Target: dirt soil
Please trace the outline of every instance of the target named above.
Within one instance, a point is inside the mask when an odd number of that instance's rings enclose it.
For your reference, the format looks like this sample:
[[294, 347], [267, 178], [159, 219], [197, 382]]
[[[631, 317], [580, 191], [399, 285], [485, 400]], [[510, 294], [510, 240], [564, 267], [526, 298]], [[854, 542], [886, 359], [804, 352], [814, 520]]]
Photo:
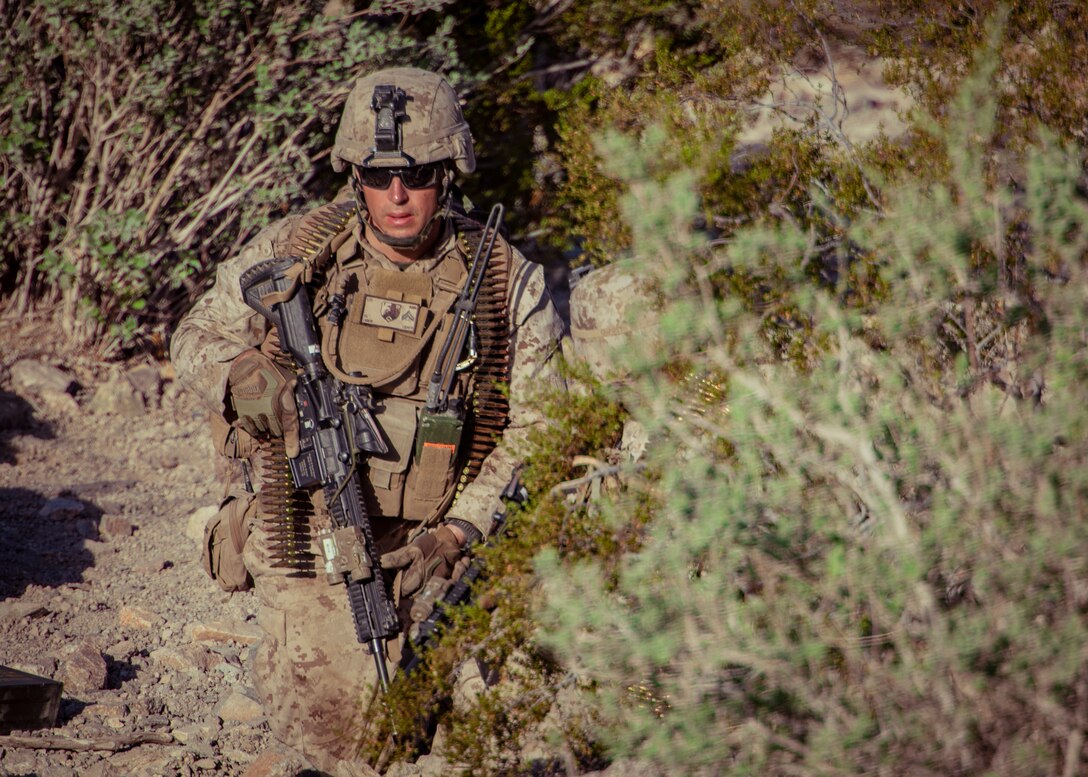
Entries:
[[[0, 665], [65, 682], [56, 727], [13, 734], [49, 737], [59, 749], [12, 747], [10, 738], [0, 740], [0, 774], [51, 777], [110, 775], [267, 775], [288, 773], [287, 757], [272, 739], [251, 690], [247, 655], [257, 636], [252, 595], [223, 593], [204, 573], [199, 558], [199, 531], [220, 495], [203, 411], [174, 383], [168, 363], [147, 357], [123, 364], [104, 364], [91, 353], [74, 352], [47, 321], [0, 321]], [[27, 364], [73, 378], [69, 387], [40, 386], [25, 378]], [[127, 744], [149, 733], [170, 744]], [[268, 754], [278, 754], [278, 766], [271, 770]]]

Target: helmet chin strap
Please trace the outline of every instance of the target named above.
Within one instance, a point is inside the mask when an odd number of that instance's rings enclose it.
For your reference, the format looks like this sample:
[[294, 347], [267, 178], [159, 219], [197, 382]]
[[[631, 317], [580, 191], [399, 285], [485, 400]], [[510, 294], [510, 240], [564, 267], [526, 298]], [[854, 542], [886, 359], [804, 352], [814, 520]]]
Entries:
[[355, 202], [360, 222], [366, 226], [379, 241], [394, 248], [410, 251], [424, 245], [438, 222], [448, 216], [451, 204], [451, 196], [452, 171], [447, 169], [444, 173], [441, 184], [442, 188], [439, 199], [440, 207], [415, 236], [399, 237], [386, 234], [375, 225], [370, 217], [362, 187], [354, 173], [349, 175], [355, 198]]

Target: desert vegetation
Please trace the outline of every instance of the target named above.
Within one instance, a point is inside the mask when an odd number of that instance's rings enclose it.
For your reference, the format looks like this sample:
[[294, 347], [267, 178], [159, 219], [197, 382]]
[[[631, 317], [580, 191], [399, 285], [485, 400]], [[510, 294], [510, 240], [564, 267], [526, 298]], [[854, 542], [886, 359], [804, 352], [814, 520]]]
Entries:
[[[652, 280], [659, 304], [632, 324], [647, 332], [616, 353], [616, 380], [570, 360], [571, 395], [542, 398], [554, 423], [537, 437], [524, 477], [533, 497], [484, 554], [490, 574], [416, 677], [396, 684], [389, 720], [363, 727], [361, 745], [375, 764], [408, 755], [441, 720], [450, 750], [471, 774], [576, 773], [628, 756], [670, 774], [1070, 775], [1085, 771], [1088, 722], [1086, 503], [1088, 192], [1085, 175], [1088, 21], [1080, 3], [790, 1], [449, 3], [425, 0], [350, 3], [85, 4], [0, 2], [8, 52], [0, 112], [1, 282], [8, 315], [52, 308], [73, 338], [112, 359], [161, 348], [173, 322], [210, 280], [209, 269], [270, 219], [335, 191], [326, 153], [349, 78], [393, 61], [443, 69], [463, 92], [480, 151], [481, 171], [463, 187], [475, 201], [506, 200], [516, 240], [543, 263], [614, 264]], [[839, 52], [874, 60], [915, 105], [896, 131], [858, 141], [842, 128], [850, 103], [832, 76], [828, 104], [783, 123], [757, 145], [741, 138], [750, 111], [784, 75], [834, 74]], [[503, 681], [458, 709], [445, 702], [455, 665], [474, 654]], [[624, 429], [638, 425], [650, 441], [641, 461], [625, 462], [616, 449]]]

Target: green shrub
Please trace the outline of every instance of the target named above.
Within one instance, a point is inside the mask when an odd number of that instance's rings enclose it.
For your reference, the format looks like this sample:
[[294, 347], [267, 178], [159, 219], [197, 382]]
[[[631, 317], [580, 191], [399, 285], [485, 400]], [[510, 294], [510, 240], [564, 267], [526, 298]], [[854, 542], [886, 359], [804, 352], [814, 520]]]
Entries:
[[[815, 280], [809, 271], [815, 250], [811, 232], [794, 219], [767, 220], [739, 230], [722, 246], [710, 246], [685, 228], [698, 208], [691, 173], [660, 181], [636, 163], [638, 149], [613, 138], [614, 171], [625, 170], [630, 191], [622, 200], [643, 272], [655, 276], [667, 292], [660, 328], [669, 346], [622, 397], [633, 416], [649, 428], [662, 503], [637, 550], [616, 561], [569, 561], [548, 550], [537, 561], [548, 595], [544, 640], [595, 693], [611, 754], [642, 757], [670, 774], [1076, 774], [1088, 760], [1083, 736], [1088, 689], [1082, 649], [1088, 634], [1085, 512], [1088, 507], [1088, 310], [1084, 305], [1088, 220], [1081, 151], [1041, 131], [1026, 150], [1018, 180], [997, 179], [989, 152], [998, 108], [992, 97], [996, 59], [983, 55], [934, 137], [949, 160], [947, 175], [900, 176], [880, 190], [881, 209], [858, 210], [850, 197], [812, 195], [842, 227], [843, 244], [866, 256], [881, 292], [860, 302], [850, 295], [850, 275]], [[804, 360], [783, 353], [759, 310], [714, 278], [725, 271], [779, 277], [778, 302], [803, 322]], [[701, 398], [682, 382], [661, 379], [671, 362], [723, 375], [721, 404]]]
[[321, 189], [319, 160], [325, 155], [350, 78], [383, 63], [408, 61], [457, 67], [444, 42], [448, 29], [421, 40], [397, 31], [392, 23], [415, 11], [410, 3], [400, 11], [375, 9], [365, 16], [325, 17], [322, 2], [201, 2], [180, 6], [155, 0], [135, 4], [103, 0], [88, 3], [54, 0], [46, 3], [12, 5], [3, 11], [8, 44], [0, 68], [0, 93], [7, 108], [0, 113], [0, 227], [7, 236], [0, 257], [0, 279], [24, 312], [34, 301], [61, 302], [62, 321], [79, 340], [118, 344], [118, 338], [157, 323], [160, 329], [193, 298], [178, 286], [201, 287], [208, 267], [243, 244], [261, 226], [296, 203], [309, 187]]
[[[384, 703], [392, 715], [370, 717], [359, 722], [369, 727], [360, 733], [364, 751], [373, 763], [391, 740], [396, 746], [386, 753], [403, 759], [416, 748], [429, 746], [428, 727], [440, 722], [445, 728], [446, 757], [467, 774], [483, 776], [530, 772], [533, 758], [522, 747], [539, 736], [544, 719], [559, 720], [552, 733], [564, 739], [566, 751], [578, 762], [593, 763], [599, 756], [599, 746], [592, 734], [596, 722], [573, 713], [566, 703], [578, 694], [577, 685], [550, 653], [539, 648], [533, 611], [540, 602], [533, 560], [540, 547], [554, 547], [564, 558], [616, 558], [638, 543], [638, 531], [621, 532], [599, 519], [599, 513], [583, 500], [571, 500], [552, 488], [586, 473], [572, 464], [576, 454], [607, 456], [617, 442], [624, 414], [606, 389], [593, 381], [584, 369], [570, 369], [570, 377], [583, 383], [586, 391], [541, 396], [537, 400], [551, 421], [547, 427], [533, 431], [529, 443], [529, 462], [522, 473], [522, 481], [533, 497], [525, 507], [512, 507], [504, 531], [478, 552], [485, 569], [469, 604], [452, 610], [452, 621], [435, 647], [424, 654], [421, 668], [410, 677], [398, 676]], [[472, 658], [494, 671], [499, 682], [472, 703], [455, 711], [450, 707], [455, 672]], [[624, 521], [633, 526], [646, 519], [646, 504], [641, 502]]]
[[870, 15], [864, 40], [891, 63], [887, 74], [892, 82], [910, 86], [927, 109], [941, 115], [968, 71], [975, 52], [987, 44], [986, 21], [998, 13], [1006, 20], [999, 47], [996, 78], [997, 116], [1004, 131], [994, 139], [999, 146], [1017, 148], [1032, 139], [1037, 123], [1043, 123], [1064, 138], [1083, 141], [1088, 131], [1084, 120], [1088, 112], [1088, 92], [1081, 74], [1088, 47], [1088, 10], [1082, 3], [1055, 3], [1044, 0], [1025, 0], [1013, 3], [991, 0], [954, 4], [922, 0], [885, 4], [881, 19]]

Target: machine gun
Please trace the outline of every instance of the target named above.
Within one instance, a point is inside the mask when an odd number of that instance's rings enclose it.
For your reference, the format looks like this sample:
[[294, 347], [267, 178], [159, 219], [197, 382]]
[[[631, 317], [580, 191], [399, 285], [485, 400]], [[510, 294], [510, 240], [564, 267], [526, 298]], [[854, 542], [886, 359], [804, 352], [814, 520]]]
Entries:
[[308, 294], [291, 271], [299, 260], [290, 257], [265, 260], [246, 270], [241, 277], [241, 292], [246, 303], [276, 326], [283, 349], [294, 358], [299, 371], [294, 392], [300, 423], [298, 455], [287, 462], [296, 489], [321, 485], [335, 528], [317, 534], [329, 582], [345, 584], [358, 641], [366, 644], [375, 661], [380, 685], [385, 692], [390, 684], [383, 641], [399, 632], [399, 619], [385, 585], [357, 470], [357, 457], [362, 454], [384, 454], [389, 450], [372, 412], [374, 404], [367, 387], [343, 383], [330, 374], [324, 366]]

